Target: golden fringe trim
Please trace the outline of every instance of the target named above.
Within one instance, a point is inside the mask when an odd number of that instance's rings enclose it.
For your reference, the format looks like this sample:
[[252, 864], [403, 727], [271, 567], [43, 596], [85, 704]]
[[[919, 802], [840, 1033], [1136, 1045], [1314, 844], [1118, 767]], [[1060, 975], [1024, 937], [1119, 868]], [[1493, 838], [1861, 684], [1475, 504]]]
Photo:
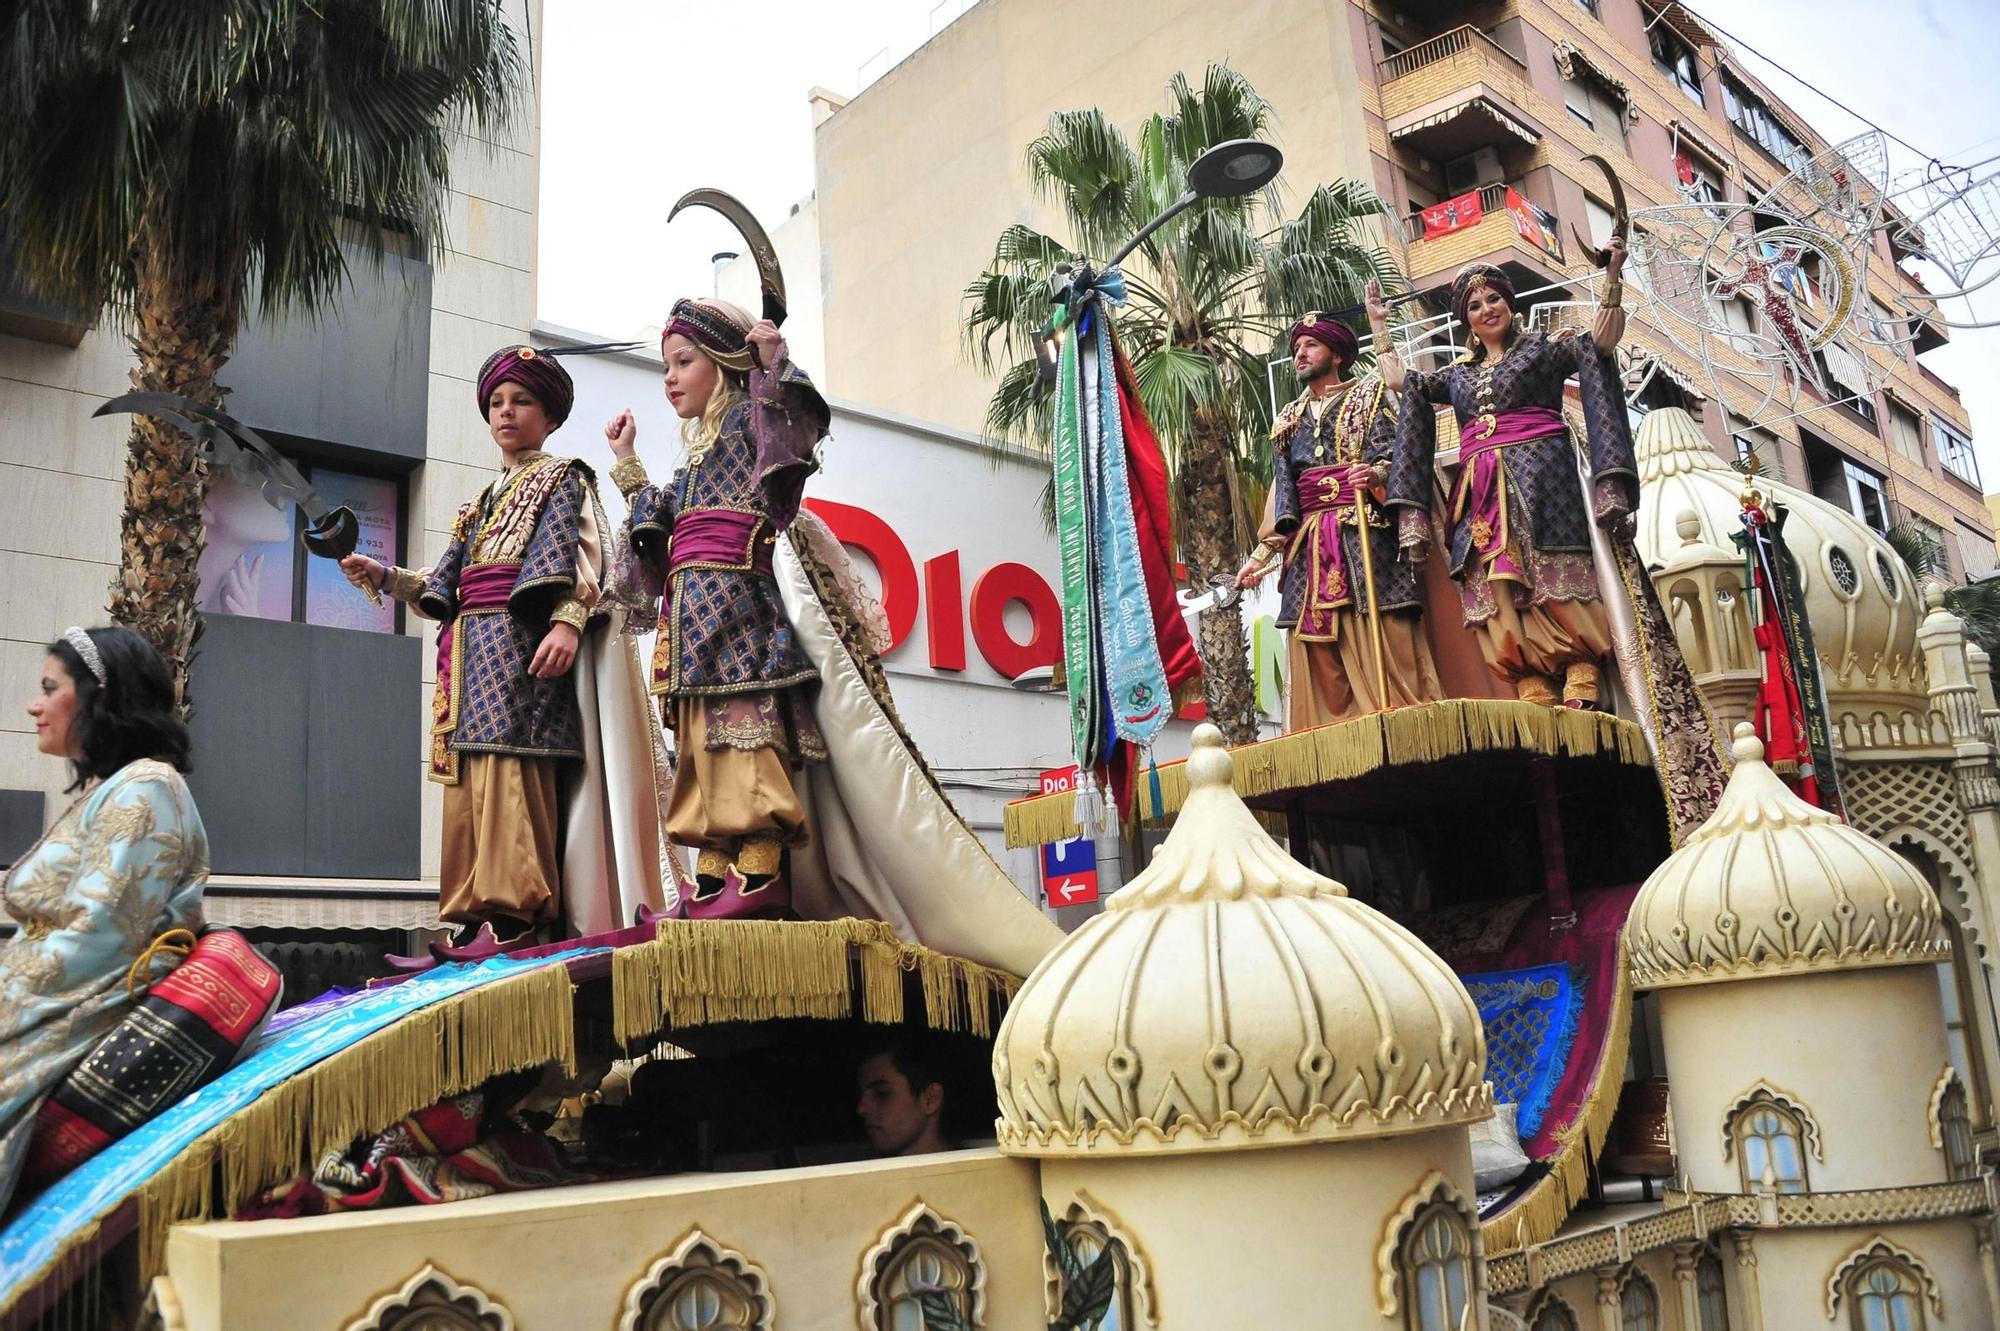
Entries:
[[1489, 1260], [1553, 1239], [1573, 1209], [1588, 1193], [1589, 1161], [1601, 1155], [1621, 1098], [1630, 1034], [1633, 994], [1622, 939], [1617, 954], [1618, 987], [1602, 1051], [1597, 1082], [1574, 1122], [1557, 1135], [1558, 1148], [1549, 1171], [1524, 1197], [1482, 1225], [1485, 1254]]
[[[140, 1289], [163, 1271], [167, 1233], [174, 1223], [228, 1217], [265, 1188], [307, 1174], [323, 1154], [502, 1073], [557, 1060], [574, 1073], [576, 1050], [571, 981], [562, 963], [550, 963], [521, 975], [463, 992], [424, 1007], [290, 1077], [193, 1142], [138, 1189]], [[102, 1215], [70, 1236], [43, 1269], [0, 1298], [0, 1315], [97, 1236]]]
[[849, 918], [827, 922], [661, 920], [655, 941], [617, 950], [612, 959], [614, 1037], [627, 1046], [651, 1042], [662, 1031], [716, 1023], [798, 1017], [832, 1020], [859, 1016], [867, 1022], [893, 1024], [905, 1020], [904, 975], [913, 971], [919, 976], [926, 1023], [931, 1029], [991, 1037], [997, 1016], [1021, 985], [1019, 977], [902, 941], [887, 922]]
[[[1630, 766], [1652, 765], [1642, 730], [1632, 723], [1608, 714], [1551, 708], [1512, 700], [1450, 699], [1357, 717], [1231, 749], [1236, 792], [1246, 798], [1359, 777], [1384, 768], [1439, 761], [1472, 753], [1511, 751], [1550, 757], [1612, 757]], [[1047, 844], [1079, 835], [1072, 791], [1012, 801], [1004, 809], [1005, 844], [1013, 848]], [[1140, 818], [1150, 820], [1179, 811], [1187, 795], [1184, 760], [1159, 766], [1161, 801], [1155, 808], [1149, 779], [1143, 771], [1136, 782], [1135, 803]]]

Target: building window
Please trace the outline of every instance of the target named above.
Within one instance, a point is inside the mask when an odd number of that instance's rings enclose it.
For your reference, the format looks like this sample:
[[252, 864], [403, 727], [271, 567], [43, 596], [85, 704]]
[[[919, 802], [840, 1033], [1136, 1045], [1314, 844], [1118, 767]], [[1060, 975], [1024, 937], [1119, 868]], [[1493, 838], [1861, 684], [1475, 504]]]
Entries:
[[774, 1324], [775, 1309], [765, 1273], [741, 1254], [723, 1247], [697, 1230], [689, 1233], [673, 1251], [660, 1259], [628, 1291], [617, 1331], [769, 1331]]
[[1472, 1288], [1472, 1245], [1465, 1221], [1454, 1205], [1439, 1201], [1420, 1213], [1409, 1229], [1402, 1250], [1400, 1262], [1406, 1292], [1406, 1324], [1410, 1331], [1456, 1331], [1465, 1316]]
[[1725, 199], [1721, 173], [1689, 152], [1685, 147], [1678, 147], [1675, 156], [1676, 176], [1683, 193], [1697, 202], [1720, 203]]
[[1698, 1323], [1698, 1331], [1730, 1331], [1730, 1325], [1723, 1265], [1718, 1255], [1711, 1249], [1703, 1252], [1696, 1266], [1696, 1284]]
[[1814, 360], [1830, 403], [1843, 409], [1858, 418], [1872, 429], [1876, 428], [1876, 409], [1865, 366], [1852, 350], [1839, 342], [1831, 342], [1814, 353]]
[[1067, 1220], [1062, 1227], [1062, 1238], [1086, 1272], [1104, 1251], [1110, 1250], [1116, 1274], [1111, 1302], [1102, 1317], [1094, 1324], [1097, 1331], [1130, 1331], [1138, 1324], [1134, 1317], [1132, 1264], [1125, 1244], [1109, 1232], [1108, 1226], [1098, 1220]]
[[1765, 428], [1753, 425], [1732, 413], [1728, 418], [1739, 461], [1753, 457], [1757, 460], [1761, 474], [1781, 482], [1790, 482], [1779, 437]]
[[1942, 1316], [1942, 1296], [1934, 1275], [1916, 1255], [1879, 1236], [1840, 1261], [1827, 1283], [1827, 1317], [1838, 1320], [1842, 1301], [1848, 1303], [1849, 1326], [1855, 1331], [1925, 1331], [1926, 1307]]
[[977, 1246], [955, 1225], [920, 1203], [909, 1211], [862, 1259], [863, 1324], [885, 1331], [926, 1331], [925, 1301], [949, 1303], [966, 1323], [977, 1326], [984, 1318], [984, 1277]]
[[1966, 524], [1961, 518], [1957, 533], [1959, 550], [1959, 573], [1968, 581], [1978, 580], [1992, 573], [2000, 562], [2000, 551], [1996, 551], [1995, 539], [1991, 533]]
[[1847, 492], [1847, 502], [1844, 507], [1878, 533], [1886, 534], [1889, 528], [1887, 503], [1880, 476], [1848, 460], [1842, 459], [1842, 470]]
[[1970, 438], [1961, 428], [1941, 417], [1933, 416], [1932, 422], [1940, 465], [1949, 473], [1977, 489], [1981, 484], [1977, 464]]
[[1657, 1291], [1649, 1277], [1635, 1269], [1627, 1275], [1619, 1297], [1620, 1325], [1621, 1331], [1660, 1331], [1660, 1303]]
[[1810, 156], [1801, 141], [1777, 119], [1763, 101], [1725, 72], [1722, 81], [1726, 113], [1733, 124], [1762, 149], [1788, 170], [1798, 170], [1809, 161]]
[[[198, 609], [204, 612], [391, 633], [398, 631], [397, 604], [386, 599], [377, 607], [347, 581], [335, 561], [309, 556], [300, 542], [305, 520], [290, 499], [275, 506], [264, 494], [265, 477], [247, 464], [214, 469], [203, 510], [207, 541], [199, 565]], [[358, 551], [386, 563], [397, 562], [402, 548], [403, 492], [399, 480], [295, 463], [319, 496], [330, 505], [351, 507], [361, 523]]]
[[1649, 13], [1649, 44], [1656, 67], [1670, 78], [1697, 105], [1705, 105], [1697, 57], [1692, 47], [1666, 24], [1659, 15]]
[[1615, 93], [1577, 60], [1571, 67], [1574, 73], [1564, 81], [1565, 106], [1573, 117], [1599, 134], [1622, 146], [1625, 142], [1626, 112], [1624, 103]]
[[1957, 1179], [1976, 1177], [1981, 1172], [1969, 1115], [1967, 1094], [1963, 1083], [1954, 1073], [1939, 1100], [1937, 1113], [1940, 1136], [1950, 1178]]
[[1808, 1179], [1803, 1140], [1804, 1134], [1800, 1117], [1767, 1095], [1759, 1094], [1739, 1110], [1732, 1121], [1730, 1135], [1737, 1155], [1743, 1191], [1750, 1194], [1768, 1188], [1780, 1194], [1799, 1194], [1808, 1191]]
[[1933, 522], [1913, 513], [1908, 519], [1909, 525], [1938, 551], [1938, 566], [1935, 571], [1949, 580], [1955, 577], [1951, 544], [1947, 540], [1943, 529]]
[[1574, 1311], [1558, 1296], [1551, 1293], [1546, 1296], [1530, 1323], [1530, 1331], [1580, 1331], [1580, 1324]]
[[1922, 417], [1890, 397], [1887, 401], [1890, 441], [1900, 454], [1919, 465], [1925, 464]]
[[[1585, 216], [1593, 247], [1604, 247], [1615, 229], [1615, 218], [1610, 206], [1586, 194], [1585, 199]], [[1641, 295], [1651, 296], [1650, 274], [1647, 264], [1629, 259], [1622, 275]]]
[[1594, 17], [1599, 17], [1599, 10], [1597, 0], [1574, 0], [1576, 6]]

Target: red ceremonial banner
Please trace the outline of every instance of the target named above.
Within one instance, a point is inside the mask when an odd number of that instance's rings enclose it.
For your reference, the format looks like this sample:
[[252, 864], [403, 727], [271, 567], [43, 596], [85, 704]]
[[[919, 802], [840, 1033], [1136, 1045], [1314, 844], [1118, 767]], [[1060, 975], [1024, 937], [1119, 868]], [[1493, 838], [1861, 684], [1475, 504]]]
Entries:
[[1422, 210], [1423, 238], [1427, 240], [1476, 223], [1484, 218], [1478, 189]]
[[1556, 217], [1550, 213], [1522, 197], [1513, 187], [1509, 187], [1505, 196], [1505, 204], [1514, 221], [1519, 235], [1525, 240], [1539, 248], [1557, 262], [1563, 262], [1563, 250]]

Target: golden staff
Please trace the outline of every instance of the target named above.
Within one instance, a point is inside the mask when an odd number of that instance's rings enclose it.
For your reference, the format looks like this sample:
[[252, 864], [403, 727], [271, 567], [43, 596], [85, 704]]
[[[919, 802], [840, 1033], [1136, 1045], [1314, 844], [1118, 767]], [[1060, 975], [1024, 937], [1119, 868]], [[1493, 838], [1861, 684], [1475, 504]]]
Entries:
[[1357, 489], [1354, 510], [1364, 576], [1364, 584], [1367, 597], [1367, 614], [1372, 640], [1377, 691], [1378, 709], [1388, 710], [1389, 701], [1386, 684], [1385, 645], [1381, 624], [1372, 557], [1372, 535], [1368, 520], [1368, 492], [1364, 489]]

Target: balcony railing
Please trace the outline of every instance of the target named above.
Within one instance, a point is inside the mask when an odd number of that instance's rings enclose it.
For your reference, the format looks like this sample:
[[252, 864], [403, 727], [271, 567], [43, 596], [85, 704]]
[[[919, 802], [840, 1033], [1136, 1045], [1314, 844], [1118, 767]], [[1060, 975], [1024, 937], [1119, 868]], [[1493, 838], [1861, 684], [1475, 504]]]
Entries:
[[1486, 50], [1504, 57], [1519, 69], [1525, 71], [1525, 63], [1473, 25], [1463, 25], [1397, 53], [1378, 63], [1378, 78], [1383, 84], [1426, 66], [1470, 50]]
[[[1496, 183], [1479, 187], [1478, 192], [1482, 213], [1482, 221], [1488, 216], [1505, 211], [1505, 197], [1509, 187], [1506, 183]], [[1404, 217], [1405, 238], [1412, 243], [1425, 239], [1421, 208]]]

